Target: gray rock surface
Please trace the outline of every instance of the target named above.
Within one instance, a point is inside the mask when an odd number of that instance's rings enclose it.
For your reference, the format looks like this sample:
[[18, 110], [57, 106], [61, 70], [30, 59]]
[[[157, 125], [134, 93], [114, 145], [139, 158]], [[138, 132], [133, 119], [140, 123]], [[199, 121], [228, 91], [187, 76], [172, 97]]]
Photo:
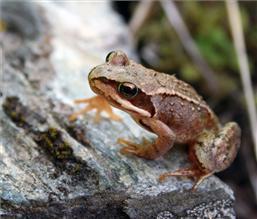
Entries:
[[[15, 7], [15, 3], [2, 2], [6, 10], [2, 14], [7, 23], [11, 21], [11, 32], [0, 33], [1, 45], [3, 50], [1, 63], [0, 132], [0, 173], [1, 203], [0, 212], [1, 218], [19, 217], [24, 218], [169, 218], [235, 218], [233, 207], [234, 197], [231, 189], [214, 176], [204, 181], [196, 192], [189, 191], [193, 183], [190, 179], [173, 177], [161, 184], [157, 179], [161, 173], [188, 166], [186, 148], [178, 145], [162, 158], [154, 161], [148, 161], [134, 157], [126, 157], [119, 153], [121, 147], [116, 141], [119, 136], [139, 143], [143, 136], [150, 139], [155, 137], [139, 127], [124, 112], [116, 111], [123, 118], [123, 122], [110, 121], [104, 114], [100, 123], [94, 123], [94, 111], [71, 123], [66, 117], [81, 107], [73, 104], [74, 99], [93, 96], [87, 84], [87, 74], [92, 67], [102, 62], [108, 52], [114, 49], [122, 49], [133, 57], [132, 43], [129, 38], [129, 33], [122, 21], [112, 10], [109, 2], [91, 4], [87, 3], [74, 4], [70, 3], [23, 3]], [[16, 22], [20, 16], [27, 22]], [[23, 7], [20, 11], [16, 7]]]

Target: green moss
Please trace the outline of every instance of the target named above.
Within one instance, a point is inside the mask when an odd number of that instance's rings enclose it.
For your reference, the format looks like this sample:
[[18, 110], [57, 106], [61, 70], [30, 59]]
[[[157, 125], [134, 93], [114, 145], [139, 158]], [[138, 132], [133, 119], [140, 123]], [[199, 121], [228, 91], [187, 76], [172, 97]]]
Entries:
[[37, 143], [39, 147], [43, 148], [46, 153], [47, 153], [48, 157], [56, 167], [56, 171], [54, 177], [58, 177], [59, 175], [63, 174], [63, 171], [70, 175], [72, 179], [70, 183], [73, 185], [80, 183], [84, 184], [90, 179], [98, 183], [98, 174], [88, 166], [86, 162], [78, 158], [74, 155], [73, 150], [68, 142], [65, 141], [60, 130], [55, 128], [51, 127], [45, 131], [41, 132], [33, 132], [35, 142]]
[[[19, 127], [25, 129], [27, 134], [31, 136], [37, 144], [40, 152], [42, 152], [41, 147], [47, 155], [48, 159], [53, 163], [56, 168], [56, 171], [53, 175], [53, 177], [58, 177], [64, 171], [71, 176], [71, 184], [77, 185], [80, 182], [83, 186], [90, 178], [96, 186], [98, 183], [98, 176], [97, 172], [93, 170], [88, 166], [86, 162], [78, 158], [74, 155], [73, 150], [70, 144], [66, 142], [62, 135], [61, 131], [54, 127], [50, 127], [44, 131], [38, 131], [38, 124], [46, 124], [46, 119], [39, 114], [29, 109], [27, 106], [23, 105], [19, 98], [14, 96], [6, 98], [3, 104], [3, 109], [7, 116]], [[87, 142], [82, 133], [80, 128], [74, 128], [72, 129], [74, 134], [86, 144]]]
[[73, 151], [69, 144], [63, 140], [61, 133], [58, 129], [50, 127], [47, 131], [43, 132], [36, 132], [36, 137], [35, 139], [38, 144], [47, 151], [47, 153], [54, 157], [55, 159], [60, 160], [66, 160], [71, 158], [72, 156], [73, 158]]
[[21, 127], [26, 128], [26, 129], [31, 127], [26, 118], [31, 114], [30, 110], [23, 105], [18, 97], [12, 96], [6, 98], [3, 104], [3, 109], [6, 114], [17, 126]]
[[82, 170], [82, 165], [80, 163], [76, 163], [78, 164], [75, 164], [72, 170], [72, 173], [75, 174], [79, 172], [80, 172], [81, 168]]
[[181, 77], [187, 81], [193, 81], [191, 82], [198, 81], [199, 81], [201, 77], [199, 73], [194, 67], [193, 65], [187, 64], [189, 65], [184, 65], [181, 72]]

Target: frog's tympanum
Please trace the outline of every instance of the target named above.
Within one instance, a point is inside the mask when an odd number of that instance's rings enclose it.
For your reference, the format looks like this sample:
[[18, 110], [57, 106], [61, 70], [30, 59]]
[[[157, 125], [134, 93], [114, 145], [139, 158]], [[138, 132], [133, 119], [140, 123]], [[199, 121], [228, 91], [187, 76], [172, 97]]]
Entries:
[[[158, 136], [154, 142], [149, 142], [144, 140], [143, 144], [139, 145], [124, 139], [118, 139], [118, 142], [126, 146], [121, 149], [122, 154], [132, 154], [147, 159], [155, 159], [165, 154], [173, 147], [174, 143], [185, 143], [189, 145], [189, 158], [192, 164], [191, 167], [182, 169], [172, 172], [165, 173], [160, 176], [161, 181], [170, 176], [187, 176], [196, 178], [195, 188], [207, 177], [214, 173], [226, 169], [233, 161], [240, 145], [240, 138], [241, 132], [239, 126], [234, 121], [221, 126], [216, 116], [203, 99], [196, 92], [190, 85], [180, 80], [173, 76], [148, 69], [128, 58], [123, 52], [119, 51], [108, 53], [105, 63], [93, 68], [88, 77], [91, 89], [100, 96], [86, 100], [80, 100], [77, 102], [87, 102], [89, 106], [83, 112], [96, 108], [97, 110], [97, 120], [99, 120], [99, 113], [103, 110], [110, 114], [111, 118], [117, 120], [120, 118], [114, 115], [106, 102], [130, 114], [135, 121], [146, 129], [154, 133]], [[76, 118], [78, 114], [73, 114], [72, 119]]]

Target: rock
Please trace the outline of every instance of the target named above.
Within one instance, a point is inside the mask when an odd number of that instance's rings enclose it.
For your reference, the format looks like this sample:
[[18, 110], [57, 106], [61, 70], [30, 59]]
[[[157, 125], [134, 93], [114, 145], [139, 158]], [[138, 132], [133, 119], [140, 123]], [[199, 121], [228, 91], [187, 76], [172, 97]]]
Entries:
[[[180, 218], [235, 218], [233, 207], [234, 199], [232, 190], [215, 176], [204, 181], [195, 193], [190, 190], [193, 180], [172, 177], [162, 184], [157, 179], [161, 173], [189, 165], [185, 146], [178, 145], [162, 158], [154, 161], [148, 161], [135, 157], [127, 157], [119, 153], [121, 147], [117, 142], [117, 138], [122, 137], [139, 143], [143, 137], [151, 139], [155, 136], [140, 128], [124, 112], [116, 111], [123, 118], [123, 122], [113, 122], [104, 115], [100, 123], [94, 123], [94, 111], [73, 122], [68, 122], [68, 116], [80, 107], [73, 104], [73, 100], [92, 96], [87, 81], [87, 74], [91, 68], [103, 61], [106, 54], [113, 49], [122, 49], [131, 56], [135, 57], [128, 31], [118, 15], [113, 12], [108, 1], [96, 4], [84, 3], [31, 3], [25, 2], [17, 4], [8, 1], [2, 3], [5, 9], [2, 19], [8, 24], [11, 16], [15, 16], [18, 7], [24, 8], [17, 15], [30, 22], [17, 22], [11, 18], [12, 26], [17, 26], [14, 33], [12, 28], [0, 34], [4, 49], [1, 75], [0, 120], [0, 142], [1, 152], [0, 173], [1, 203], [0, 212], [2, 218], [18, 217], [23, 218]], [[21, 26], [30, 26], [29, 35]]]

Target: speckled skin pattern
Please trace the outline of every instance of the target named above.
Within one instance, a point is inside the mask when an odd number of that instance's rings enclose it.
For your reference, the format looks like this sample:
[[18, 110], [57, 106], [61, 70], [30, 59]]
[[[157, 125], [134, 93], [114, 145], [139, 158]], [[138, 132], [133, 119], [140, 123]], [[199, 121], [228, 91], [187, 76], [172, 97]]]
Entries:
[[[89, 82], [93, 91], [102, 96], [110, 103], [114, 106], [127, 112], [142, 126], [158, 135], [158, 137], [155, 142], [144, 147], [123, 141], [123, 144], [127, 145], [122, 152], [132, 154], [148, 159], [154, 159], [163, 155], [172, 147], [175, 142], [180, 143], [187, 143], [189, 146], [189, 157], [193, 165], [189, 173], [180, 172], [180, 175], [198, 175], [200, 178], [222, 170], [228, 167], [234, 159], [237, 153], [240, 143], [240, 138], [241, 132], [239, 126], [234, 122], [229, 122], [222, 127], [214, 113], [202, 98], [190, 85], [178, 79], [174, 76], [148, 69], [127, 58], [126, 54], [120, 51], [113, 52], [108, 55], [105, 63], [94, 68], [89, 75]], [[128, 98], [121, 93], [118, 88], [121, 83], [125, 83], [138, 89], [137, 94], [132, 98]], [[191, 173], [194, 169], [194, 174]]]

